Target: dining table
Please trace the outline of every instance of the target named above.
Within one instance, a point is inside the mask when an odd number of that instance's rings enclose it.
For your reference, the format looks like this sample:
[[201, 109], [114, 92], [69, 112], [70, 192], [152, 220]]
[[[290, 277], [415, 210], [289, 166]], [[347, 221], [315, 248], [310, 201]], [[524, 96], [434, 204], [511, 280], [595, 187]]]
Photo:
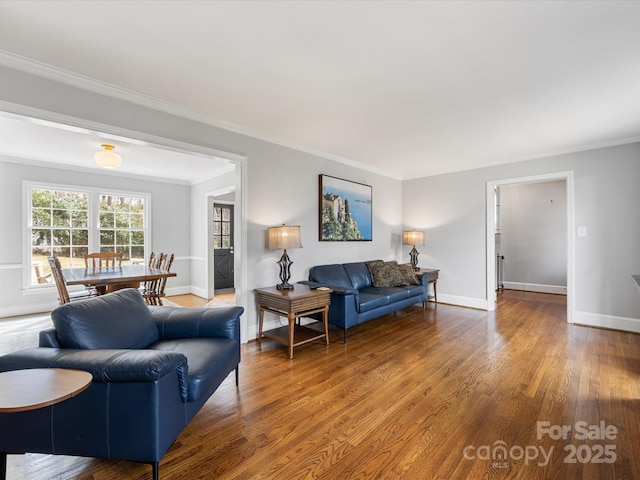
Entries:
[[176, 273], [144, 265], [124, 265], [120, 266], [85, 267], [75, 268], [64, 268], [61, 270], [67, 285], [83, 285], [89, 287], [112, 287], [113, 289], [130, 287], [137, 288], [141, 282], [146, 282], [171, 277], [177, 277]]

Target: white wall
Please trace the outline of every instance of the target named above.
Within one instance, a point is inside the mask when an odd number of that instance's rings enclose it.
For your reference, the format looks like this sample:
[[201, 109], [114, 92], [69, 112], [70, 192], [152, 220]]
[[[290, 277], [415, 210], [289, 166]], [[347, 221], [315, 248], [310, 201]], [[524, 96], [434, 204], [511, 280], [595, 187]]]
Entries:
[[640, 236], [640, 218], [636, 212], [640, 200], [640, 143], [614, 147], [604, 148], [480, 169], [407, 181], [403, 185], [403, 212], [405, 225], [426, 228], [426, 244], [422, 252], [420, 265], [441, 268], [438, 290], [439, 299], [459, 304], [480, 305], [487, 300], [485, 250], [486, 246], [485, 187], [486, 182], [568, 171], [574, 171], [574, 217], [576, 226], [586, 226], [588, 234], [586, 238], [575, 238], [575, 321], [579, 323], [640, 331], [640, 294], [629, 276], [640, 271], [640, 254], [637, 240]]
[[[266, 227], [284, 223], [301, 225], [303, 249], [289, 252], [294, 263], [292, 267], [292, 281], [306, 279], [309, 267], [316, 264], [384, 258], [397, 258], [400, 253], [401, 220], [402, 216], [401, 182], [323, 158], [125, 101], [101, 95], [5, 67], [0, 67], [0, 110], [23, 115], [29, 113], [33, 116], [82, 125], [89, 123], [109, 132], [136, 138], [136, 132], [143, 136], [152, 136], [161, 145], [164, 139], [197, 149], [214, 149], [247, 159], [237, 167], [242, 171], [242, 192], [237, 192], [246, 204], [241, 207], [244, 221], [241, 243], [245, 269], [235, 274], [239, 281], [238, 302], [246, 308], [242, 328], [244, 341], [255, 336], [257, 322], [252, 289], [278, 283], [278, 268], [276, 263], [281, 253], [267, 250], [265, 246]], [[373, 242], [318, 242], [318, 174], [326, 174], [370, 185], [373, 189]], [[190, 244], [188, 256], [199, 258], [202, 254], [200, 244], [195, 239], [202, 238], [202, 231], [192, 218], [201, 218], [197, 211], [182, 218], [189, 222], [188, 233], [182, 233]], [[20, 264], [20, 256], [15, 252], [0, 260], [0, 270], [3, 263]], [[190, 207], [200, 208], [191, 195]]]
[[550, 181], [500, 186], [500, 211], [501, 247], [500, 254], [505, 257], [503, 283], [506, 288], [553, 293], [566, 293], [567, 279], [567, 220], [566, 181]]

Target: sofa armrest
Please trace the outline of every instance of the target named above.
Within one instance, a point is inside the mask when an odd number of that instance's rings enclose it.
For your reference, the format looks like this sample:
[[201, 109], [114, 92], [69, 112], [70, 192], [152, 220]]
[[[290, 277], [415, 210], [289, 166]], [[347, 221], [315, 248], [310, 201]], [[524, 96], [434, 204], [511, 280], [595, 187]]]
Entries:
[[61, 368], [87, 371], [93, 375], [93, 381], [102, 383], [129, 382], [152, 382], [157, 380], [173, 370], [178, 370], [178, 375], [186, 390], [187, 358], [180, 353], [150, 350], [101, 349], [95, 350], [47, 348], [30, 348], [5, 355], [0, 357], [0, 371], [6, 371], [20, 369], [45, 368]]
[[152, 317], [156, 322], [161, 340], [183, 338], [216, 337], [240, 340], [240, 317], [244, 311], [244, 307], [234, 306], [227, 307], [203, 308], [157, 307], [150, 307]]
[[426, 286], [428, 285], [429, 277], [429, 272], [424, 272], [426, 273], [419, 273], [417, 276], [421, 284]]
[[312, 288], [325, 287], [332, 289], [332, 294], [343, 295], [358, 295], [359, 291], [355, 288], [351, 287], [338, 286], [316, 282], [310, 281], [299, 281], [298, 283], [307, 285]]

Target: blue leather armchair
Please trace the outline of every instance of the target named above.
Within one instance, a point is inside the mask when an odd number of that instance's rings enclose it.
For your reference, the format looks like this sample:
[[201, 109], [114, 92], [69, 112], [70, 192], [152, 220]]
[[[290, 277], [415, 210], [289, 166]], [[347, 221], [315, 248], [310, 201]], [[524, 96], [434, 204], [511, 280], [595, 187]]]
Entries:
[[416, 275], [416, 283], [380, 287], [375, 285], [372, 275], [367, 263], [382, 262], [381, 259], [369, 262], [356, 262], [341, 264], [333, 264], [314, 266], [309, 269], [309, 281], [299, 282], [314, 287], [324, 286], [332, 289], [328, 322], [344, 330], [344, 343], [347, 339], [347, 329], [370, 320], [421, 302], [426, 308], [428, 273]]
[[240, 357], [240, 317], [245, 309], [238, 307], [187, 309], [172, 307], [148, 307], [137, 290], [128, 289], [84, 301], [62, 305], [51, 313], [55, 328], [40, 333], [40, 347], [23, 350], [0, 357], [0, 371], [34, 368], [64, 368], [88, 371], [94, 376], [91, 386], [79, 395], [53, 406], [26, 412], [0, 414], [0, 451], [2, 455], [27, 452], [83, 456], [151, 463], [154, 478], [158, 479], [158, 463], [180, 433], [227, 376], [235, 369], [237, 386]]

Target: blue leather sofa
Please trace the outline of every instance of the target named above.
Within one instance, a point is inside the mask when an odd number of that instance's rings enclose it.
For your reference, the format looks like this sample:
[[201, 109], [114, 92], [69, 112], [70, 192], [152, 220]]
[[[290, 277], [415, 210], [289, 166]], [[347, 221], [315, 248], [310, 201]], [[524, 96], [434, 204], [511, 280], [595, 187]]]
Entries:
[[126, 289], [87, 300], [66, 304], [55, 309], [51, 315], [55, 328], [40, 332], [40, 347], [18, 351], [0, 357], [0, 371], [35, 368], [63, 368], [89, 371], [93, 376], [93, 381], [87, 390], [56, 405], [26, 412], [0, 414], [0, 463], [6, 463], [6, 454], [29, 452], [93, 457], [151, 463], [154, 479], [158, 479], [158, 463], [180, 433], [227, 376], [235, 369], [237, 386], [240, 357], [240, 317], [244, 310], [240, 307], [200, 308], [148, 307], [136, 289]]
[[332, 289], [329, 313], [329, 323], [344, 329], [344, 342], [346, 343], [348, 329], [367, 321], [421, 302], [426, 309], [428, 274], [416, 275], [416, 284], [398, 284], [394, 286], [376, 286], [368, 264], [377, 263], [396, 263], [379, 260], [372, 261], [322, 265], [311, 267], [309, 271], [309, 281], [299, 282], [315, 287], [328, 287]]

